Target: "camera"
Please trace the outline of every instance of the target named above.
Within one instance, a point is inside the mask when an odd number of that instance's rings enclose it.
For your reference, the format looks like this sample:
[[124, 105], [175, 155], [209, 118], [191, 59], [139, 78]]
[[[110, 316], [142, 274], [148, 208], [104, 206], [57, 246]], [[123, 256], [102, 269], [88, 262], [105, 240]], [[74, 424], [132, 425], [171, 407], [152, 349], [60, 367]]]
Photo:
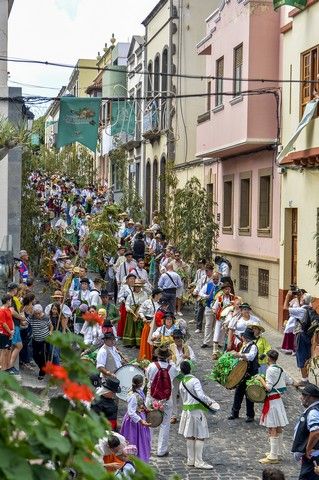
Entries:
[[290, 290], [294, 296], [299, 295], [301, 292], [299, 288], [295, 285], [290, 285]]

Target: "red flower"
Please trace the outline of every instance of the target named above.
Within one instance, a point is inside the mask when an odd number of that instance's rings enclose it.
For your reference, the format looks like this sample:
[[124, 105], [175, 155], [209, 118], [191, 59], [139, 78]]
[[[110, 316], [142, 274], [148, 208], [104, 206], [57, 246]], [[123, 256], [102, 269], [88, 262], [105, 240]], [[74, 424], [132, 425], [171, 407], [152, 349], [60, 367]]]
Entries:
[[71, 400], [89, 401], [88, 402], [92, 401], [94, 397], [93, 393], [90, 388], [86, 385], [81, 385], [76, 383], [69, 380], [68, 380], [64, 383], [63, 388], [64, 394]]
[[68, 374], [67, 370], [63, 367], [58, 365], [56, 365], [51, 362], [47, 362], [43, 370], [48, 374], [57, 379], [67, 381], [68, 379]]
[[88, 312], [84, 314], [83, 313], [82, 317], [84, 320], [90, 323], [98, 323], [99, 325], [103, 325], [104, 321], [104, 319], [96, 312]]

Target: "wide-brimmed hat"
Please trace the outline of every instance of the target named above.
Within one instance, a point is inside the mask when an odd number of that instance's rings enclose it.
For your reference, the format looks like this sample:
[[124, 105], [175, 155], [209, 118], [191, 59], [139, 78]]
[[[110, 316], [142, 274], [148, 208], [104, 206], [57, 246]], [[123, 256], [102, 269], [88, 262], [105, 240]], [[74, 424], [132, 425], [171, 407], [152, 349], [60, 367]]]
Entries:
[[249, 323], [249, 327], [250, 329], [257, 328], [259, 329], [261, 333], [264, 333], [265, 332], [265, 328], [259, 323], [255, 321], [251, 323]]
[[308, 396], [319, 397], [319, 388], [315, 384], [309, 383], [302, 389], [302, 395]]
[[159, 295], [157, 294], [163, 293], [163, 290], [160, 288], [154, 288], [152, 291], [152, 296]]
[[145, 285], [145, 280], [137, 278], [135, 282], [134, 287], [141, 287]]
[[73, 269], [73, 273], [78, 274], [80, 273], [80, 267], [74, 267]]
[[232, 287], [230, 283], [226, 281], [227, 282], [223, 282], [221, 286], [221, 289], [227, 288], [231, 288]]
[[137, 276], [135, 274], [131, 273], [129, 273], [126, 277], [125, 281], [129, 278], [133, 278], [133, 276], [136, 280]]
[[155, 351], [155, 355], [160, 358], [164, 358], [165, 359], [170, 357], [171, 355], [171, 354], [170, 350], [166, 347], [162, 346], [164, 347], [159, 346]]
[[243, 337], [250, 341], [252, 341], [256, 339], [256, 338], [252, 329], [250, 328], [246, 328], [244, 332], [241, 334], [242, 336]]
[[126, 257], [130, 255], [133, 255], [133, 252], [131, 251], [126, 251], [124, 254], [125, 258]]
[[89, 286], [90, 282], [88, 278], [82, 278], [80, 281], [81, 284], [84, 283], [88, 284]]
[[22, 256], [27, 256], [28, 254], [26, 250], [20, 250], [19, 254], [19, 258], [24, 257]]
[[171, 312], [166, 312], [164, 316], [164, 320], [168, 318], [171, 318], [174, 322], [176, 319], [175, 315]]
[[98, 396], [99, 395], [103, 395], [105, 393], [109, 393], [110, 391], [114, 393], [120, 393], [121, 391], [120, 382], [117, 378], [113, 378], [109, 377], [102, 381], [102, 386], [98, 388], [96, 392]]
[[135, 222], [132, 220], [134, 219], [129, 219], [128, 224], [133, 224], [134, 226]]
[[119, 214], [119, 217], [128, 217], [128, 216], [127, 212], [123, 212]]
[[19, 287], [18, 283], [14, 282], [10, 282], [7, 287], [7, 290], [10, 291], [17, 289]]
[[245, 309], [243, 308], [251, 310], [251, 306], [246, 302], [245, 302], [240, 305], [240, 309]]

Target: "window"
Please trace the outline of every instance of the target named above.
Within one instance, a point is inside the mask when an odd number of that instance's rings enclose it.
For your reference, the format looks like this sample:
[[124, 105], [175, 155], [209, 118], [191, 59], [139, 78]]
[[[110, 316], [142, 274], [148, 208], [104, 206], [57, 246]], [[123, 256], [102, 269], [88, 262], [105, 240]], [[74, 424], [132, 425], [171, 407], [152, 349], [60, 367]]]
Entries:
[[160, 58], [158, 54], [154, 62], [154, 96], [157, 96], [160, 92]]
[[153, 172], [152, 191], [152, 211], [157, 210], [158, 208], [158, 163], [157, 159], [154, 159], [153, 166]]
[[162, 91], [161, 112], [161, 129], [164, 129], [163, 130], [167, 128], [167, 101], [165, 97], [167, 96], [168, 83], [168, 79], [167, 75], [168, 71], [168, 50], [166, 47], [163, 51], [162, 56], [162, 80], [161, 78], [162, 86]]
[[241, 44], [234, 49], [233, 73], [234, 83], [233, 85], [234, 97], [238, 96], [241, 94], [242, 86], [242, 77], [243, 55], [243, 45]]
[[248, 266], [244, 265], [239, 265], [239, 290], [244, 291], [248, 291], [248, 275], [249, 273]]
[[224, 67], [224, 57], [222, 57], [216, 61], [216, 86], [215, 107], [219, 106], [223, 104], [223, 85]]
[[145, 179], [145, 201], [146, 217], [146, 221], [147, 225], [149, 225], [151, 220], [151, 168], [150, 161], [148, 158], [146, 166]]
[[251, 172], [246, 173], [242, 173], [240, 176], [240, 201], [239, 224], [239, 234], [244, 235], [250, 234], [250, 229], [251, 207]]
[[140, 193], [140, 162], [138, 162], [136, 163], [135, 180], [135, 189], [138, 196]]
[[207, 86], [207, 112], [210, 112], [211, 106], [211, 92], [212, 94], [211, 87], [211, 81], [208, 81]]
[[152, 95], [153, 85], [153, 78], [152, 73], [153, 71], [152, 62], [149, 62], [148, 66], [148, 70], [147, 87], [147, 96], [149, 99]]
[[319, 81], [315, 84], [309, 82], [318, 80], [319, 68], [319, 46], [317, 46], [302, 54], [301, 63], [301, 80], [305, 82], [301, 84], [301, 114], [303, 114], [304, 109], [306, 105], [310, 100], [314, 98], [314, 90], [318, 91]]
[[233, 213], [233, 176], [224, 176], [223, 201], [223, 233], [232, 233]]
[[136, 91], [136, 95], [137, 99], [135, 103], [136, 107], [136, 140], [141, 140], [142, 119], [142, 99], [141, 101], [142, 93], [142, 89], [140, 85], [139, 84]]
[[263, 169], [259, 171], [259, 193], [258, 216], [258, 236], [271, 236], [272, 202], [272, 174], [271, 169]]
[[269, 270], [262, 269], [258, 269], [258, 296], [263, 297], [268, 297], [269, 295]]
[[159, 197], [160, 205], [160, 212], [163, 213], [165, 212], [166, 188], [166, 159], [164, 156], [161, 158], [160, 167], [160, 199]]

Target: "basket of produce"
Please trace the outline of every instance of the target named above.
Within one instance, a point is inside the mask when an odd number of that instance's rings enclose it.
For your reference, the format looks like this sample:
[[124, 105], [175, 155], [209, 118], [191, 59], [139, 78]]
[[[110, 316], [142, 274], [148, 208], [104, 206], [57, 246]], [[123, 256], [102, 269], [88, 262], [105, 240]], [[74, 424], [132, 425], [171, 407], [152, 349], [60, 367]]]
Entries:
[[263, 403], [266, 397], [266, 391], [265, 389], [259, 380], [258, 377], [263, 376], [261, 375], [255, 375], [249, 380], [247, 380], [246, 385], [247, 385], [246, 392], [247, 397], [253, 402], [256, 403]]
[[232, 389], [236, 387], [241, 381], [244, 377], [246, 373], [247, 369], [247, 362], [244, 360], [240, 360], [236, 358], [230, 353], [224, 353], [218, 360], [215, 365], [211, 373], [210, 378], [219, 383], [223, 386], [228, 389]]

